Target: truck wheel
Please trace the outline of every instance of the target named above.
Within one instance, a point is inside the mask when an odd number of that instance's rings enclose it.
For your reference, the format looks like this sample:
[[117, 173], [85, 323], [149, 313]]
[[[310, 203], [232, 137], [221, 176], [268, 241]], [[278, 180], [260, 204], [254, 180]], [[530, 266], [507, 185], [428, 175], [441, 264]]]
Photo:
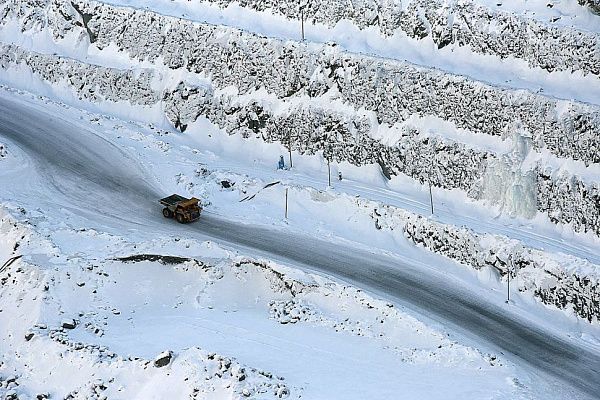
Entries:
[[176, 216], [176, 218], [179, 223], [183, 223], [185, 222], [183, 214], [177, 213]]
[[167, 218], [172, 218], [173, 214], [172, 213], [168, 208], [164, 208], [162, 212], [164, 217]]

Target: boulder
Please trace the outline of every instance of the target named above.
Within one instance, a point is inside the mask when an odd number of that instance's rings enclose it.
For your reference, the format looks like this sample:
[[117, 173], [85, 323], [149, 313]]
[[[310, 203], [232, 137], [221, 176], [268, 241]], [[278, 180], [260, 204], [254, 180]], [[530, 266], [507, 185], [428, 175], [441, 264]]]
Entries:
[[69, 329], [73, 329], [75, 328], [77, 324], [75, 320], [73, 319], [64, 319], [66, 320], [62, 320], [61, 325], [62, 328]]
[[155, 358], [154, 362], [154, 366], [158, 368], [160, 368], [168, 365], [171, 361], [173, 354], [171, 351], [164, 351]]

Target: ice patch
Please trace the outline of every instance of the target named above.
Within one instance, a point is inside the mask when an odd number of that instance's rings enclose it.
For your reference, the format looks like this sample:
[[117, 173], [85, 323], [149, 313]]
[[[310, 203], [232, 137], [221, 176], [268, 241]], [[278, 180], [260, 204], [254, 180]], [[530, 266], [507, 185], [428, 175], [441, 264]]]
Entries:
[[483, 187], [480, 197], [500, 207], [500, 211], [513, 217], [518, 216], [532, 218], [536, 215], [537, 205], [536, 170], [525, 167], [525, 161], [531, 150], [532, 144], [531, 136], [523, 130], [521, 124], [516, 124], [512, 130], [513, 134], [513, 147], [510, 152], [489, 160], [483, 180]]

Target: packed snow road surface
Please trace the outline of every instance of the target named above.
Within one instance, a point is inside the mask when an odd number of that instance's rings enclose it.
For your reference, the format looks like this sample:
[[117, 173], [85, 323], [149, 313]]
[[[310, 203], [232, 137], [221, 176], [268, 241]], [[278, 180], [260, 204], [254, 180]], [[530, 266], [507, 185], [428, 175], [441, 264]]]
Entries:
[[344, 279], [400, 303], [420, 310], [442, 323], [452, 325], [458, 333], [477, 342], [483, 341], [515, 356], [593, 397], [600, 393], [600, 354], [595, 350], [557, 336], [523, 316], [519, 316], [501, 304], [495, 304], [475, 294], [459, 281], [430, 266], [395, 256], [378, 254], [266, 227], [239, 224], [206, 212], [198, 223], [183, 226], [162, 218], [156, 200], [163, 195], [135, 159], [82, 124], [78, 125], [20, 101], [16, 96], [1, 96], [0, 101], [0, 138], [23, 151], [30, 157], [40, 179], [24, 179], [21, 186], [4, 189], [0, 195], [17, 199], [37, 196], [41, 210], [65, 210], [89, 219], [90, 225], [116, 231], [135, 230], [167, 235], [175, 231], [188, 232], [215, 239], [227, 246], [252, 254], [282, 260]]

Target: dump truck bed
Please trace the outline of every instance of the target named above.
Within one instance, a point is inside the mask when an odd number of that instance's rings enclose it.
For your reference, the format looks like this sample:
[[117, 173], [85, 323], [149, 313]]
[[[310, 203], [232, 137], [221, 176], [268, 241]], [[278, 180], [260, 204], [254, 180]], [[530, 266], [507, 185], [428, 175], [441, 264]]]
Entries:
[[189, 200], [189, 199], [186, 198], [176, 194], [174, 194], [160, 200], [160, 204], [167, 206], [176, 206], [178, 203]]

